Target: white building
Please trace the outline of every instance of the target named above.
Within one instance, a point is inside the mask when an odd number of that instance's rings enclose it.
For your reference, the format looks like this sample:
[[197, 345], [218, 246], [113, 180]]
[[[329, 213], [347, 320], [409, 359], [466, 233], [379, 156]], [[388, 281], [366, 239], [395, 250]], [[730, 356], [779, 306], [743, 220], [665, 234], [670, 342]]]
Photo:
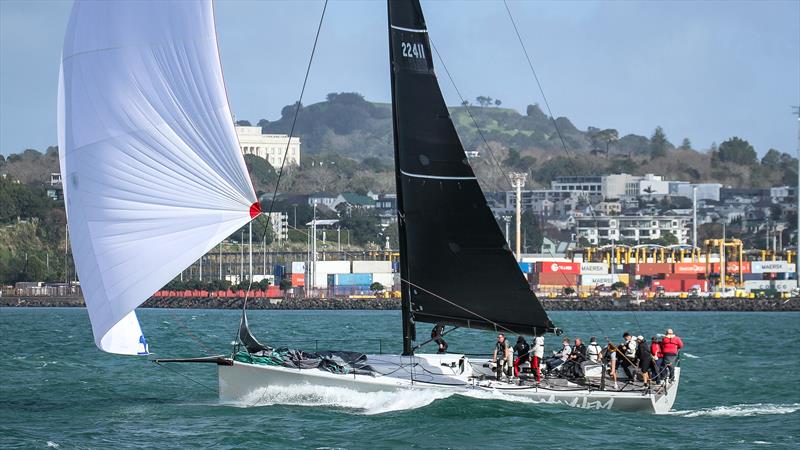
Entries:
[[[300, 141], [298, 137], [292, 137], [289, 143], [289, 136], [284, 134], [263, 134], [261, 128], [257, 126], [235, 126], [241, 150], [245, 154], [252, 154], [265, 159], [276, 169], [281, 167], [284, 155], [286, 155], [286, 165], [300, 165]], [[287, 153], [287, 142], [289, 146]]]
[[690, 239], [691, 218], [684, 216], [596, 216], [592, 217], [582, 217], [576, 219], [576, 233], [578, 238], [584, 238], [593, 245], [599, 245], [624, 241], [628, 242], [645, 243], [651, 240], [661, 238], [668, 232], [675, 236], [680, 244], [687, 244]]
[[273, 212], [269, 214], [269, 221], [272, 228], [273, 234], [275, 240], [280, 241], [287, 240], [288, 236], [288, 214], [281, 212]]

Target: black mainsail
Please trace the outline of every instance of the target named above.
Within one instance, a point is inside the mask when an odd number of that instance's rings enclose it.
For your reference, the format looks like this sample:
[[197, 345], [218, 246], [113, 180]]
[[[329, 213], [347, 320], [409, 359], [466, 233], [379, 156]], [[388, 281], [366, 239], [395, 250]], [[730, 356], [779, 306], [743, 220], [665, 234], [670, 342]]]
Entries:
[[447, 109], [434, 72], [430, 44], [419, 0], [388, 0], [388, 9], [396, 181], [401, 263], [404, 354], [412, 354], [413, 322], [418, 321], [535, 335], [554, 330], [554, 326], [527, 283], [490, 209], [466, 156]]

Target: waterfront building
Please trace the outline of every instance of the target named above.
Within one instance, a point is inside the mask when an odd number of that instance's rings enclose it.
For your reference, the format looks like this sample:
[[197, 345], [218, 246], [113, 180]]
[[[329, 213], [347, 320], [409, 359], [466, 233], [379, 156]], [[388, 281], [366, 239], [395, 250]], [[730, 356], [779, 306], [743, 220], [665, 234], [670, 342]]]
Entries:
[[[280, 168], [285, 154], [286, 156], [286, 165], [294, 165], [298, 166], [300, 163], [300, 141], [298, 137], [292, 137], [290, 142], [288, 135], [282, 134], [263, 134], [261, 127], [255, 126], [237, 126], [235, 127], [242, 153], [255, 155], [264, 159], [276, 169]], [[287, 150], [287, 144], [289, 144], [288, 153]]]
[[613, 242], [643, 243], [664, 237], [668, 233], [674, 235], [682, 245], [691, 241], [691, 217], [674, 215], [649, 215], [645, 216], [597, 216], [576, 218], [576, 235], [578, 239], [585, 238], [590, 244], [597, 245], [609, 244]]

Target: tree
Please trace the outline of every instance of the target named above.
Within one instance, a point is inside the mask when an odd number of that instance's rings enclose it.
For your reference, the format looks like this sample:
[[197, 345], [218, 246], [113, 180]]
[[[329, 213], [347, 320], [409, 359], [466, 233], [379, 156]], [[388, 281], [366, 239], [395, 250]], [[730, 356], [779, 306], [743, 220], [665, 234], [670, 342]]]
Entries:
[[247, 120], [239, 120], [234, 123], [238, 126], [252, 126], [251, 123]]
[[385, 288], [381, 283], [377, 282], [373, 282], [370, 286], [370, 291], [371, 291], [376, 294], [384, 291], [386, 289]]
[[470, 102], [467, 100], [463, 100], [461, 103], [462, 107], [463, 107], [467, 108], [465, 107], [469, 106]]
[[771, 168], [780, 168], [783, 163], [780, 152], [776, 150], [771, 148], [767, 152], [761, 160], [761, 165]]
[[672, 146], [667, 139], [662, 127], [661, 126], [657, 126], [652, 135], [650, 139], [650, 151], [651, 159], [666, 156], [667, 150]]
[[498, 99], [494, 99], [496, 100], [494, 102], [495, 106], [499, 107], [502, 103], [502, 101]]
[[717, 155], [719, 161], [733, 163], [741, 165], [751, 165], [757, 163], [757, 153], [749, 142], [738, 137], [733, 137], [720, 144]]
[[690, 139], [688, 137], [684, 137], [686, 138], [683, 138], [682, 142], [679, 148], [681, 150], [691, 150], [692, 148]]

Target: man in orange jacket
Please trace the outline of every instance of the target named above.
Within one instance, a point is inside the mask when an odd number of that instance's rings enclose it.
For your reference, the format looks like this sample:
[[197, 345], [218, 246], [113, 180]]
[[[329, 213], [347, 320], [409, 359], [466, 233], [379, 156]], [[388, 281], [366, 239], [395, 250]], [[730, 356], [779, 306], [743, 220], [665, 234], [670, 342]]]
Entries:
[[679, 350], [683, 348], [683, 343], [681, 339], [673, 333], [673, 329], [667, 329], [666, 333], [661, 342], [661, 352], [663, 355], [664, 364], [668, 369], [670, 382], [674, 381], [674, 367]]

